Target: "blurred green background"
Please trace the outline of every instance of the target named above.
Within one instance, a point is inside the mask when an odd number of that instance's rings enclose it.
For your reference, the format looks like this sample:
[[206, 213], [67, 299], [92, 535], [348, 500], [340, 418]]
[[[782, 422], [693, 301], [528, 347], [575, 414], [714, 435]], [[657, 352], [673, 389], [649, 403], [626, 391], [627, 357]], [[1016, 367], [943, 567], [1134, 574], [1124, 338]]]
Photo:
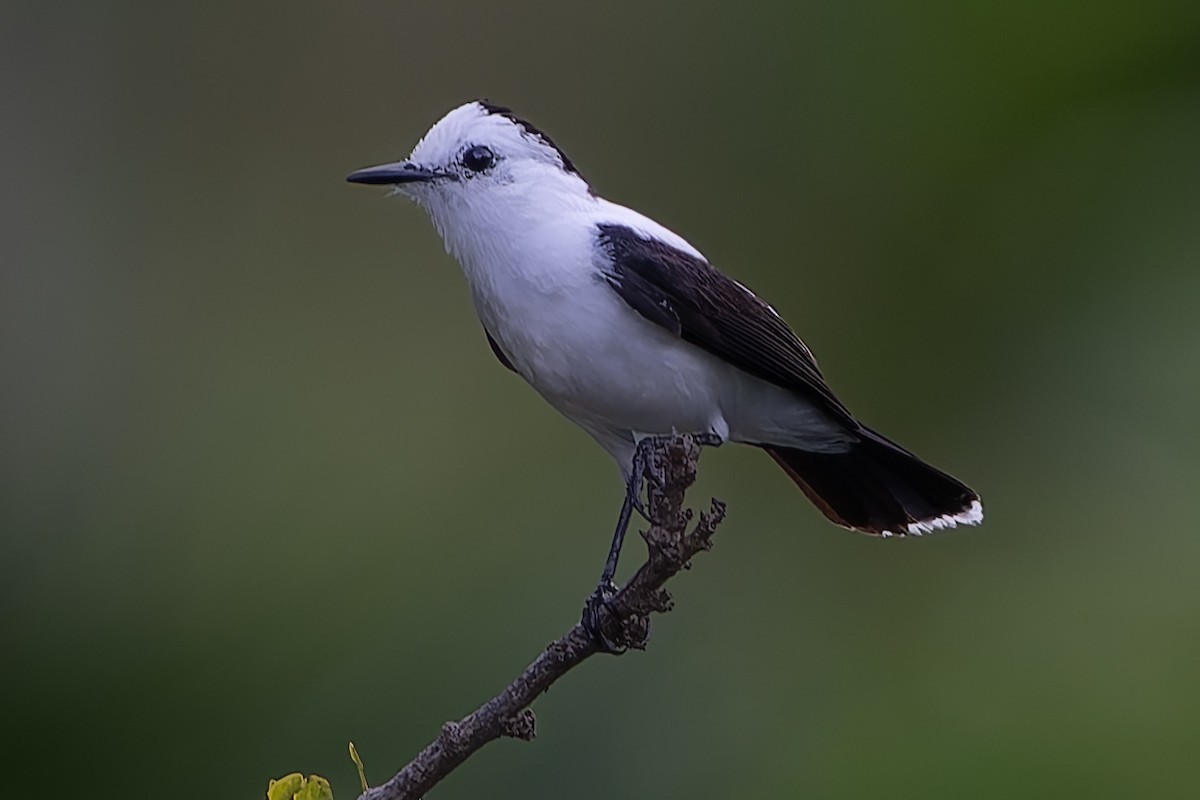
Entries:
[[445, 110], [480, 95], [508, 104], [552, 133], [601, 193], [661, 219], [777, 306], [818, 353], [830, 382], [859, 415], [982, 491], [986, 526], [903, 543], [873, 540], [831, 528], [765, 456], [745, 447], [707, 453], [694, 503], [716, 493], [731, 505], [715, 551], [675, 583], [677, 611], [660, 619], [648, 653], [592, 660], [538, 702], [539, 740], [493, 744], [434, 792], [438, 798], [780, 797], [1196, 797], [1200, 718], [1200, 539], [1195, 510], [1200, 467], [1200, 7], [1194, 2], [742, 2], [736, 3], [364, 2], [7, 2], [0, 13], [0, 375], [0, 667], [5, 795], [20, 798], [87, 786], [88, 797], [253, 798], [289, 770], [326, 774], [341, 799], [358, 791], [345, 742], [357, 742], [373, 783], [384, 780], [436, 732], [498, 689], [574, 620], [598, 573], [622, 489], [608, 457], [492, 358], [459, 275], [419, 210], [342, 180], [350, 169], [401, 157]]

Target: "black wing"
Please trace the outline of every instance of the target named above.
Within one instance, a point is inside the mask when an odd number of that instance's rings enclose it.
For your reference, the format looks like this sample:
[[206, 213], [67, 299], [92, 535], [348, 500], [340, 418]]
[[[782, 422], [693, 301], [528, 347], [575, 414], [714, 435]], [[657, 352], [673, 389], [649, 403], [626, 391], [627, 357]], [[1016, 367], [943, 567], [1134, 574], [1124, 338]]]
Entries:
[[746, 372], [812, 400], [837, 419], [857, 429], [858, 423], [825, 383], [812, 353], [770, 306], [704, 260], [652, 238], [645, 238], [624, 225], [599, 225], [599, 241], [611, 257], [611, 268], [603, 277], [625, 301], [642, 316]]

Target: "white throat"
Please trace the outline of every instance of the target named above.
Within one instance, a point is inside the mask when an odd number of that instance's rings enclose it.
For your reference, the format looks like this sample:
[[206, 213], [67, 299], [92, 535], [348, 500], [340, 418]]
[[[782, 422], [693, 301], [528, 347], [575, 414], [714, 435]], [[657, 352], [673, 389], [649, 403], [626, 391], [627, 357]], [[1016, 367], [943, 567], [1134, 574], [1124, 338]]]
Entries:
[[427, 212], [443, 240], [446, 250], [461, 264], [469, 281], [486, 280], [486, 272], [510, 266], [520, 270], [519, 262], [526, 261], [554, 237], [550, 228], [561, 228], [572, 219], [585, 220], [597, 201], [586, 183], [578, 176], [540, 165], [522, 165], [508, 182], [478, 191], [472, 186], [461, 183], [448, 186], [437, 192], [418, 198], [418, 202]]

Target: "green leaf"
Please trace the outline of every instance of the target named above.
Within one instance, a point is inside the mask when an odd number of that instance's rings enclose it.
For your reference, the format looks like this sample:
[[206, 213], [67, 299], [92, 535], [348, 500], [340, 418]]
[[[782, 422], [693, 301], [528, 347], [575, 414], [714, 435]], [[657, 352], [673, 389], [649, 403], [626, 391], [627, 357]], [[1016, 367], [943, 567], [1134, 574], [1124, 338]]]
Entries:
[[291, 773], [277, 780], [270, 780], [266, 795], [268, 800], [292, 800], [305, 784], [305, 779], [301, 773]]
[[310, 775], [303, 787], [295, 796], [294, 800], [333, 800], [333, 793], [329, 782], [323, 777], [316, 775]]

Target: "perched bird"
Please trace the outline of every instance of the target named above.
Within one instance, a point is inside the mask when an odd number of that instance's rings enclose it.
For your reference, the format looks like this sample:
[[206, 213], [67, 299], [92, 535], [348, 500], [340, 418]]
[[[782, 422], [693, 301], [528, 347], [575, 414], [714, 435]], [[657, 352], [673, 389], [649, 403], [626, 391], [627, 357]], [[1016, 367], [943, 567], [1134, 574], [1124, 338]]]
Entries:
[[[639, 440], [675, 432], [703, 434], [714, 442], [734, 441], [763, 448], [831, 522], [843, 527], [887, 538], [982, 522], [982, 504], [974, 491], [858, 421], [827, 385], [810, 350], [771, 307], [744, 286], [720, 272], [688, 241], [642, 214], [598, 196], [568, 156], [548, 136], [507, 108], [480, 99], [450, 111], [428, 131], [405, 160], [352, 172], [349, 182], [388, 185], [426, 210], [452, 256], [461, 264], [490, 346], [502, 364], [517, 373], [559, 411], [586, 431], [615, 459], [630, 485], [622, 515], [625, 525], [640, 488]], [[616, 552], [612, 552], [600, 587], [612, 578]], [[619, 524], [613, 550], [619, 550], [623, 524]]]

